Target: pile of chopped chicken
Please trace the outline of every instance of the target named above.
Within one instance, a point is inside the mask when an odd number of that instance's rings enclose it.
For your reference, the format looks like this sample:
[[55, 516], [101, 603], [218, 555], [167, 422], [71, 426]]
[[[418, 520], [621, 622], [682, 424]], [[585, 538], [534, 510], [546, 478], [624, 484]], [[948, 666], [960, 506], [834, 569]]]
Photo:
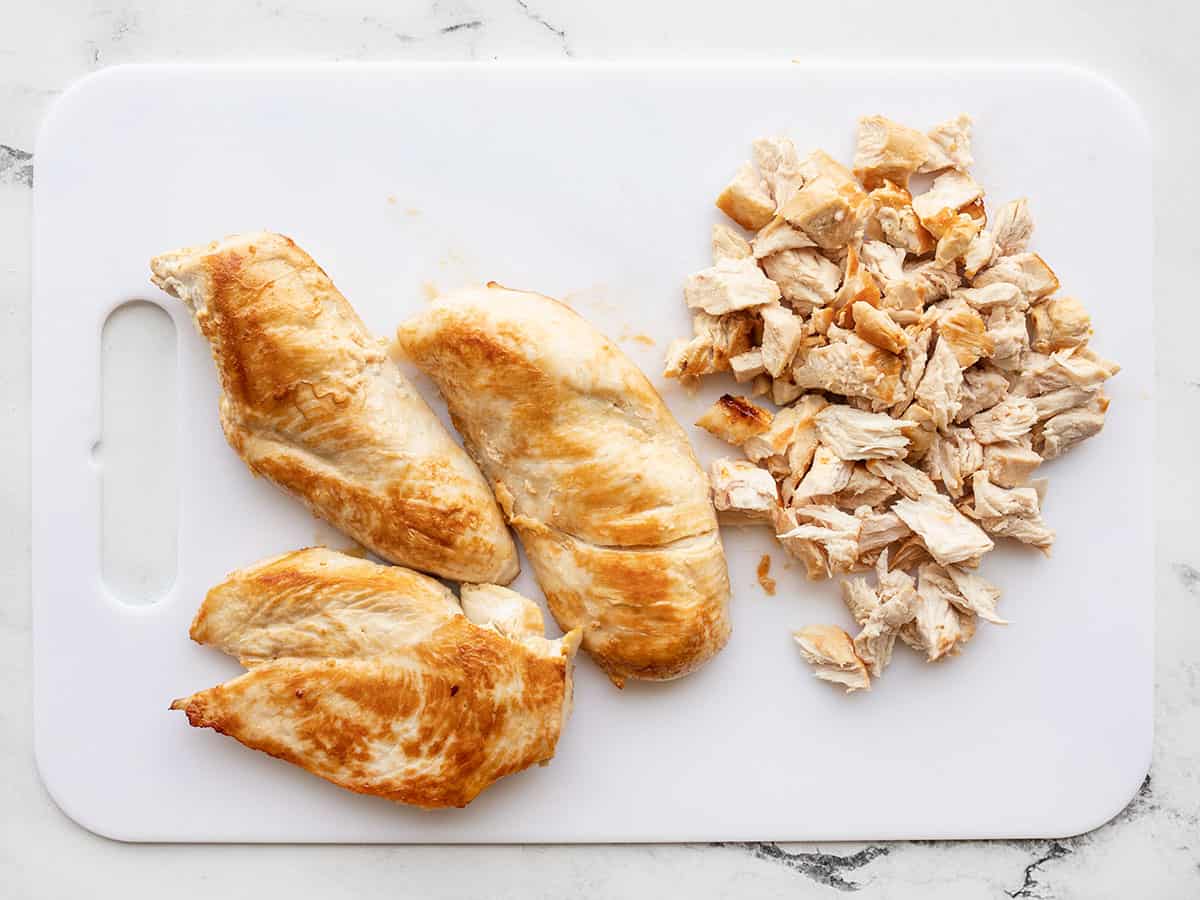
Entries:
[[[997, 536], [1011, 538], [1048, 553], [1055, 536], [1040, 515], [1046, 480], [1031, 477], [1039, 466], [1101, 430], [1108, 404], [1101, 385], [1120, 369], [1090, 349], [1091, 319], [1079, 300], [1058, 294], [1059, 280], [1043, 259], [1028, 249], [1033, 223], [1025, 199], [1009, 202], [988, 219], [982, 187], [971, 178], [970, 120], [965, 114], [923, 133], [876, 115], [860, 120], [853, 171], [818, 150], [802, 160], [787, 137], [755, 140], [752, 155], [715, 202], [740, 228], [718, 223], [712, 231], [713, 265], [687, 278], [683, 295], [694, 316], [694, 336], [672, 344], [665, 374], [693, 387], [703, 375], [727, 371], [755, 397], [769, 397], [775, 412], [746, 397], [722, 396], [696, 423], [744, 452], [746, 459], [720, 459], [711, 470], [715, 505], [727, 521], [765, 523], [813, 579], [874, 569], [875, 585], [858, 576], [843, 583], [843, 597], [861, 632], [854, 638], [835, 626], [809, 626], [794, 636], [818, 678], [861, 690], [888, 665], [896, 637], [933, 661], [956, 654], [974, 633], [977, 618], [1003, 624], [995, 609], [999, 590], [973, 572]], [[924, 192], [910, 193], [913, 176], [933, 176]]]

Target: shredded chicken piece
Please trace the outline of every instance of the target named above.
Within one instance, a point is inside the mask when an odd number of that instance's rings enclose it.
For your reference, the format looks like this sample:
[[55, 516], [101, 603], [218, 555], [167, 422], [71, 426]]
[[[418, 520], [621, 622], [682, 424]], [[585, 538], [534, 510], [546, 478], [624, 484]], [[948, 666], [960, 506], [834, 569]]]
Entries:
[[1038, 420], [1037, 409], [1032, 401], [1022, 398], [1008, 398], [996, 404], [987, 410], [973, 415], [970, 419], [970, 426], [980, 444], [986, 444], [1017, 441], [1031, 430]]
[[921, 380], [915, 391], [915, 398], [931, 415], [935, 426], [940, 430], [945, 429], [954, 419], [960, 408], [959, 396], [963, 383], [962, 370], [951, 343], [940, 336]]
[[923, 462], [931, 476], [942, 483], [951, 496], [957, 498], [963, 493], [966, 479], [983, 465], [983, 449], [970, 428], [948, 427], [945, 432], [935, 436]]
[[965, 114], [959, 115], [936, 126], [927, 135], [941, 152], [932, 154], [930, 159], [922, 169], [923, 173], [949, 167], [965, 172], [973, 166], [974, 162], [971, 152], [971, 118]]
[[768, 471], [746, 460], [718, 459], [712, 463], [710, 472], [715, 510], [723, 514], [722, 521], [737, 522], [771, 521], [773, 512], [779, 506], [778, 489], [774, 479]]
[[775, 416], [769, 427], [744, 443], [743, 450], [749, 459], [770, 469], [778, 468], [783, 473], [794, 472], [802, 462], [805, 469], [816, 449], [817, 441], [814, 418], [828, 403], [818, 395], [808, 395], [793, 405], [780, 410]]
[[998, 616], [995, 607], [1001, 595], [1000, 589], [976, 574], [967, 571], [957, 566], [947, 566], [944, 570], [952, 581], [961, 599], [957, 601], [951, 600], [957, 608], [965, 612], [970, 612], [991, 623], [1001, 625], [1009, 624], [1006, 620]]
[[760, 311], [763, 326], [762, 353], [763, 363], [766, 371], [776, 378], [788, 371], [798, 349], [803, 336], [803, 319], [781, 306], [764, 306]]
[[869, 189], [876, 188], [887, 180], [905, 188], [910, 177], [923, 167], [937, 151], [931, 138], [916, 130], [877, 115], [860, 118], [854, 162], [854, 175]]
[[880, 310], [865, 301], [856, 301], [852, 307], [855, 333], [864, 340], [891, 353], [901, 354], [909, 344], [908, 334], [892, 318], [886, 311]]
[[1028, 334], [1025, 315], [1018, 309], [1011, 307], [995, 307], [989, 313], [987, 323], [987, 336], [991, 339], [993, 346], [991, 361], [996, 367], [1008, 371], [1014, 371], [1022, 366], [1024, 355], [1028, 347]]
[[974, 214], [984, 191], [968, 174], [952, 169], [936, 177], [930, 190], [913, 198], [912, 206], [923, 226], [936, 238], [940, 238], [950, 226], [956, 222], [958, 213], [965, 210]]
[[900, 384], [901, 363], [899, 358], [863, 340], [851, 332], [842, 339], [810, 351], [792, 367], [792, 381], [799, 386], [806, 388], [817, 388], [850, 397], [859, 397], [889, 405], [896, 401]]
[[739, 168], [734, 178], [721, 192], [716, 201], [716, 206], [730, 218], [746, 229], [756, 230], [766, 225], [775, 214], [776, 205], [765, 181], [750, 163], [746, 163]]
[[914, 568], [923, 563], [932, 561], [932, 557], [920, 537], [914, 533], [892, 545], [889, 549], [890, 558], [889, 565], [892, 569], [906, 571]]
[[729, 362], [730, 369], [736, 381], [740, 383], [751, 381], [766, 371], [764, 364], [762, 348], [754, 348], [731, 358]]
[[1068, 387], [1034, 397], [1031, 401], [1036, 411], [1037, 421], [1041, 423], [1063, 412], [1087, 405], [1096, 395], [1096, 391], [1077, 387]]
[[863, 512], [855, 511], [862, 521], [859, 537], [859, 548], [860, 558], [905, 538], [912, 534], [911, 529], [893, 512], [876, 513], [868, 511]]
[[1061, 413], [1051, 418], [1042, 426], [1034, 444], [1044, 459], [1055, 459], [1074, 446], [1099, 432], [1103, 426], [1109, 402], [1108, 398], [1098, 393], [1088, 404]]
[[914, 427], [906, 429], [905, 433], [910, 442], [909, 451], [905, 461], [915, 464], [921, 462], [927, 454], [938, 433], [931, 414], [921, 404], [913, 403], [908, 406], [904, 413], [906, 418], [917, 423]]
[[818, 444], [815, 450], [810, 467], [804, 477], [795, 488], [788, 502], [793, 508], [813, 498], [830, 496], [836, 494], [846, 487], [854, 470], [853, 463], [842, 459], [828, 447]]
[[892, 408], [892, 414], [898, 415], [905, 411], [914, 398], [916, 390], [924, 375], [929, 355], [929, 348], [933, 335], [932, 329], [920, 327], [910, 327], [906, 332], [908, 341], [902, 356], [902, 371], [900, 391], [896, 402]]
[[851, 572], [857, 564], [859, 535], [861, 527], [861, 520], [832, 506], [821, 504], [794, 506], [789, 509], [796, 523], [790, 530], [776, 535], [782, 541], [791, 540], [810, 543], [822, 552], [826, 561], [825, 566], [826, 574]]
[[777, 208], [784, 206], [802, 186], [805, 179], [800, 171], [800, 160], [794, 144], [790, 139], [781, 137], [755, 139], [752, 145], [754, 161]]
[[[844, 274], [842, 284], [834, 298], [833, 306], [848, 316], [850, 307], [859, 302], [864, 302], [870, 305], [876, 305], [882, 296], [878, 286], [872, 275], [861, 263], [857, 249], [851, 245], [847, 251]], [[848, 325], [849, 321], [839, 320], [839, 324]]]
[[848, 182], [841, 182], [829, 174], [822, 174], [808, 182], [780, 209], [780, 213], [790, 224], [804, 232], [821, 248], [831, 250], [847, 247], [865, 224], [865, 218], [871, 207], [866, 194], [852, 179]]
[[772, 221], [762, 228], [753, 239], [751, 246], [754, 258], [761, 259], [786, 250], [816, 248], [816, 244], [803, 232], [791, 226], [781, 216], [776, 216]]
[[1023, 364], [1023, 370], [1012, 386], [1012, 393], [1016, 396], [1033, 397], [1070, 387], [1075, 387], [1093, 390], [1099, 388], [1102, 383], [1120, 371], [1120, 366], [1100, 357], [1087, 347], [1059, 350], [1049, 356], [1036, 355]]
[[987, 472], [976, 472], [973, 478], [974, 498], [974, 512], [985, 530], [994, 535], [1011, 537], [1040, 549], [1048, 555], [1056, 534], [1044, 524], [1040, 512], [1038, 495], [1036, 489], [1025, 487], [1007, 489], [990, 483]]
[[1007, 396], [1009, 388], [1009, 382], [1002, 372], [992, 368], [976, 367], [964, 372], [964, 384], [959, 397], [961, 406], [954, 422], [960, 424], [965, 423], [976, 414], [993, 407]]
[[915, 500], [903, 499], [897, 501], [892, 509], [915, 534], [919, 535], [935, 561], [943, 565], [962, 562], [980, 556], [994, 548], [994, 544], [980, 528], [955, 508], [947, 498], [940, 494], [926, 494]]
[[1033, 308], [1028, 315], [1032, 335], [1031, 346], [1036, 352], [1049, 353], [1086, 344], [1092, 335], [1091, 319], [1083, 306], [1075, 297], [1052, 297]]
[[959, 213], [947, 224], [938, 240], [935, 257], [939, 264], [950, 265], [965, 257], [980, 232], [982, 223], [979, 219], [967, 213]]
[[886, 550], [880, 557], [876, 569], [878, 585], [873, 605], [870, 597], [858, 586], [849, 591], [843, 590], [843, 598], [857, 620], [863, 611], [867, 614], [860, 622], [862, 629], [854, 641], [855, 654], [865, 663], [872, 677], [879, 677], [890, 661], [898, 631], [914, 618], [919, 603], [914, 580], [903, 571], [888, 571]]
[[839, 508], [856, 510], [864, 506], [870, 508], [881, 506], [896, 495], [897, 490], [889, 481], [873, 474], [860, 464], [855, 466], [847, 484], [835, 497], [835, 503]]
[[782, 296], [778, 285], [764, 275], [753, 259], [723, 259], [713, 266], [696, 273], [688, 278], [684, 287], [685, 301], [690, 308], [702, 310], [710, 315], [719, 316], [738, 310], [761, 306], [775, 302]]
[[737, 231], [725, 223], [717, 223], [712, 226], [711, 237], [711, 244], [712, 256], [714, 265], [723, 260], [735, 260], [748, 258], [752, 256], [750, 243]]
[[867, 461], [866, 466], [869, 472], [890, 481], [907, 499], [914, 500], [926, 495], [937, 493], [936, 485], [925, 473], [903, 461], [878, 459]]
[[927, 562], [918, 567], [917, 591], [918, 601], [914, 620], [900, 630], [900, 637], [917, 651], [925, 653], [928, 661], [933, 662], [957, 653], [974, 633], [974, 616], [958, 611], [951, 601], [960, 596], [952, 581], [940, 566]]
[[857, 690], [870, 690], [870, 680], [865, 664], [855, 653], [852, 638], [843, 630], [831, 625], [812, 625], [794, 632], [793, 636], [805, 660], [814, 666], [814, 676], [819, 679], [844, 686], [847, 693]]
[[836, 295], [841, 281], [841, 269], [815, 249], [790, 249], [775, 253], [762, 259], [762, 265], [767, 275], [777, 286], [782, 297], [790, 303], [820, 307], [832, 301]]
[[1034, 229], [1034, 223], [1029, 213], [1026, 199], [1022, 198], [1005, 204], [996, 215], [993, 231], [998, 256], [1011, 256], [1025, 251]]
[[1031, 475], [1042, 462], [1042, 457], [1029, 448], [1020, 443], [997, 443], [984, 446], [984, 469], [991, 481], [1004, 487], [1018, 487], [1027, 483]]
[[991, 356], [995, 349], [994, 339], [988, 334], [985, 324], [980, 315], [965, 302], [960, 300], [946, 300], [947, 305], [937, 317], [937, 328], [940, 339], [948, 343], [953, 351], [961, 369], [966, 369], [976, 363], [979, 359]]
[[885, 414], [860, 411], [846, 406], [831, 405], [822, 410], [815, 418], [817, 433], [822, 444], [828, 447], [841, 459], [860, 460], [886, 458], [895, 459], [905, 456], [908, 441], [901, 430], [916, 423], [901, 419], [895, 419]]
[[755, 404], [747, 398], [724, 394], [694, 423], [727, 443], [740, 446], [750, 439], [771, 430], [774, 417], [769, 411]]
[[1059, 281], [1054, 273], [1041, 257], [1035, 253], [1025, 252], [1001, 257], [992, 265], [978, 274], [973, 281], [974, 287], [979, 288], [1000, 282], [1016, 285], [1032, 301], [1050, 295], [1059, 288]]

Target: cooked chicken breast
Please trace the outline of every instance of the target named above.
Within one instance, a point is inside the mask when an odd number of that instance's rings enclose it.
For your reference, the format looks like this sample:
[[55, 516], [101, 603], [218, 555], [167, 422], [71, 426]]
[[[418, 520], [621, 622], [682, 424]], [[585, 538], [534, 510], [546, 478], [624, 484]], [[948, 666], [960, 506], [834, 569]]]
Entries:
[[715, 654], [729, 637], [728, 576], [707, 481], [682, 431], [645, 377], [621, 351], [569, 308], [549, 298], [491, 285], [446, 296], [398, 330], [400, 347], [436, 382], [467, 445], [493, 484], [504, 511], [521, 538], [554, 616], [564, 628], [584, 628], [583, 646], [618, 685], [628, 677], [661, 680], [688, 674]]
[[256, 475], [263, 475], [306, 504], [311, 510], [384, 559], [459, 580], [509, 583], [519, 572], [515, 546], [485, 480], [317, 264], [288, 238], [275, 234], [257, 233], [230, 237], [210, 245], [173, 251], [151, 260], [154, 284], [186, 303], [210, 345], [222, 387], [220, 417], [226, 438]]
[[473, 597], [468, 619], [451, 592], [435, 580], [403, 568], [384, 566], [317, 547], [282, 555], [236, 572], [208, 594], [191, 627], [192, 638], [238, 657], [250, 670], [233, 680], [174, 702], [171, 708], [185, 711], [192, 726], [210, 727], [251, 747], [292, 763], [349, 790], [427, 808], [464, 806], [495, 780], [551, 758], [572, 703], [571, 661], [580, 637], [578, 631], [553, 641], [543, 637], [538, 607], [513, 592], [491, 585], [464, 587], [464, 598]]

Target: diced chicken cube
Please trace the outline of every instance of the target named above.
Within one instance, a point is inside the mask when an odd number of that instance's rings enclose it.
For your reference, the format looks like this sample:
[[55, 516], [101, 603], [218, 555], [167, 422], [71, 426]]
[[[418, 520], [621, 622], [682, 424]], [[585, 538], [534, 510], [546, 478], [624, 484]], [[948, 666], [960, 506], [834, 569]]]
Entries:
[[952, 296], [956, 299], [962, 299], [973, 308], [982, 313], [987, 313], [998, 307], [1009, 307], [1023, 310], [1028, 307], [1028, 301], [1021, 289], [1015, 285], [1002, 282], [996, 282], [985, 287], [962, 288], [954, 292]]
[[1109, 402], [1107, 397], [1098, 393], [1087, 405], [1069, 410], [1051, 418], [1042, 426], [1035, 445], [1044, 459], [1055, 459], [1079, 443], [1096, 434], [1103, 428], [1105, 417]]
[[811, 350], [802, 359], [798, 356], [792, 371], [792, 379], [799, 387], [816, 388], [849, 397], [860, 397], [887, 405], [895, 403], [899, 392], [901, 365], [899, 358], [863, 340], [850, 332], [845, 338]]
[[898, 500], [893, 506], [893, 510], [922, 540], [935, 561], [943, 565], [961, 562], [975, 558], [993, 549], [994, 544], [980, 528], [959, 512], [947, 498], [939, 494], [926, 494], [915, 500], [905, 499]]
[[736, 260], [748, 258], [752, 256], [750, 243], [738, 232], [728, 225], [721, 223], [712, 225], [711, 238], [711, 244], [712, 256], [714, 265], [724, 260]]
[[763, 307], [760, 311], [763, 327], [763, 335], [761, 352], [764, 368], [773, 377], [778, 378], [789, 370], [803, 336], [803, 320], [788, 309], [777, 305]]
[[1092, 335], [1092, 330], [1090, 317], [1083, 305], [1074, 297], [1053, 297], [1034, 307], [1028, 316], [1032, 334], [1031, 347], [1039, 353], [1049, 353], [1086, 344]]
[[730, 368], [736, 381], [741, 382], [751, 381], [766, 371], [764, 364], [762, 348], [755, 348], [733, 357], [729, 360]]
[[1009, 382], [1002, 372], [992, 368], [974, 367], [964, 372], [964, 384], [960, 393], [960, 408], [954, 422], [962, 424], [978, 413], [990, 409], [1006, 397], [1009, 390]]
[[911, 205], [905, 205], [900, 207], [878, 206], [875, 213], [875, 220], [878, 224], [878, 233], [890, 245], [916, 256], [922, 256], [934, 249], [936, 245], [935, 239], [923, 225]]
[[854, 161], [854, 175], [869, 189], [877, 187], [887, 180], [906, 187], [910, 177], [925, 165], [935, 152], [933, 142], [925, 134], [881, 116], [860, 117]]
[[766, 257], [761, 262], [767, 275], [777, 286], [781, 296], [790, 303], [806, 304], [817, 307], [823, 306], [833, 300], [837, 293], [841, 280], [841, 269], [816, 250], [808, 249], [795, 249], [778, 252]]
[[1013, 442], [1028, 434], [1038, 420], [1036, 407], [1030, 400], [1023, 398], [1008, 398], [990, 408], [971, 417], [970, 424], [977, 440], [982, 444]]
[[903, 461], [878, 459], [867, 461], [866, 466], [870, 472], [889, 481], [908, 499], [915, 500], [925, 495], [937, 493], [936, 485], [924, 472]]
[[987, 334], [987, 328], [981, 316], [965, 302], [951, 299], [943, 302], [947, 305], [937, 315], [936, 322], [940, 340], [947, 342], [953, 351], [961, 369], [967, 369], [982, 358], [990, 357], [995, 349], [994, 339]]
[[815, 418], [817, 433], [821, 443], [833, 451], [839, 458], [848, 460], [893, 459], [901, 458], [905, 455], [908, 442], [902, 429], [915, 423], [900, 419], [895, 419], [886, 414], [866, 412], [839, 405], [831, 405], [822, 410]]
[[949, 227], [957, 221], [957, 214], [965, 210], [974, 215], [978, 202], [983, 198], [983, 189], [970, 176], [956, 170], [951, 170], [936, 177], [930, 190], [913, 198], [912, 206], [923, 226], [936, 238], [940, 238]]
[[[848, 247], [842, 284], [835, 296], [833, 306], [839, 310], [845, 309], [860, 301], [873, 305], [878, 304], [881, 294], [878, 284], [867, 269], [862, 265], [856, 247]], [[839, 320], [844, 327], [848, 322]]]
[[968, 115], [961, 114], [936, 126], [927, 134], [940, 153], [934, 153], [921, 171], [930, 172], [949, 167], [965, 172], [972, 166], [974, 161], [971, 152], [971, 127], [972, 121]]
[[1029, 448], [1020, 443], [998, 443], [984, 446], [984, 469], [991, 481], [1001, 486], [1010, 488], [1024, 485], [1042, 461], [1042, 457]]
[[745, 229], [758, 230], [767, 224], [775, 214], [776, 204], [764, 180], [750, 163], [741, 165], [732, 181], [722, 190], [716, 201], [716, 206]]
[[726, 259], [689, 277], [684, 286], [685, 301], [690, 308], [702, 310], [710, 315], [719, 316], [735, 311], [769, 304], [779, 300], [781, 296], [780, 288], [771, 280], [767, 278], [752, 259]]
[[908, 334], [892, 318], [886, 311], [880, 310], [865, 301], [856, 301], [852, 307], [855, 333], [864, 340], [889, 352], [899, 354], [903, 352], [908, 344]]
[[1001, 257], [992, 265], [978, 274], [973, 283], [977, 289], [996, 283], [1006, 283], [1016, 285], [1031, 301], [1050, 295], [1059, 288], [1059, 282], [1054, 272], [1037, 253], [1024, 252]]
[[737, 397], [726, 394], [722, 396], [694, 423], [727, 443], [740, 446], [750, 439], [766, 432], [771, 428], [774, 416], [767, 410], [758, 406], [745, 397]]
[[777, 216], [757, 233], [752, 242], [753, 257], [761, 259], [786, 250], [816, 248], [816, 244], [803, 232], [791, 226], [781, 216]]
[[939, 264], [950, 265], [965, 257], [975, 238], [980, 232], [982, 224], [980, 220], [966, 213], [959, 213], [947, 224], [938, 240], [935, 257]]
[[991, 265], [999, 255], [992, 232], [985, 230], [980, 230], [971, 240], [962, 256], [963, 271], [968, 279], [973, 279], [979, 271]]
[[945, 432], [935, 436], [923, 463], [934, 479], [941, 481], [950, 495], [957, 498], [964, 492], [966, 478], [983, 466], [983, 449], [969, 428], [948, 427]]
[[996, 216], [993, 230], [998, 256], [1011, 256], [1025, 251], [1034, 229], [1034, 224], [1028, 210], [1027, 200], [1022, 198], [1003, 205]]
[[800, 173], [805, 183], [824, 177], [830, 179], [838, 186], [851, 190], [860, 188], [851, 170], [831, 157], [824, 151], [819, 149], [814, 151], [800, 163]]
[[781, 208], [780, 213], [790, 224], [804, 232], [821, 248], [831, 250], [847, 246], [863, 226], [870, 205], [864, 192], [853, 182], [840, 184], [828, 175], [820, 175], [807, 183]]
[[945, 429], [954, 419], [960, 408], [959, 396], [963, 383], [962, 368], [951, 343], [940, 336], [921, 380], [915, 391], [915, 399], [931, 413], [934, 424], [940, 430]]
[[795, 488], [787, 503], [794, 508], [816, 498], [830, 497], [845, 488], [854, 470], [853, 463], [840, 458], [830, 448], [817, 444], [810, 467], [804, 477]]
[[884, 280], [882, 285], [883, 297], [880, 306], [890, 311], [899, 309], [921, 311], [929, 304], [945, 298], [960, 285], [961, 280], [954, 266], [943, 266], [932, 259], [905, 268], [903, 278], [896, 280]]
[[803, 186], [804, 179], [800, 169], [800, 161], [794, 144], [790, 139], [782, 137], [771, 137], [756, 139], [752, 144], [754, 161], [774, 201], [776, 208], [781, 207]]
[[843, 630], [831, 625], [813, 625], [797, 630], [793, 636], [805, 660], [814, 666], [814, 676], [819, 679], [844, 686], [848, 693], [858, 690], [870, 690], [870, 680], [865, 664], [856, 656], [850, 636]]
[[718, 459], [713, 462], [710, 471], [714, 504], [717, 511], [722, 514], [722, 521], [735, 522], [771, 521], [773, 512], [779, 505], [778, 488], [770, 473], [746, 460]]
[[1024, 355], [1028, 348], [1028, 334], [1025, 315], [1016, 307], [994, 307], [988, 315], [987, 324], [987, 336], [992, 341], [993, 351], [990, 358], [993, 365], [1005, 371], [1015, 371], [1022, 367]]

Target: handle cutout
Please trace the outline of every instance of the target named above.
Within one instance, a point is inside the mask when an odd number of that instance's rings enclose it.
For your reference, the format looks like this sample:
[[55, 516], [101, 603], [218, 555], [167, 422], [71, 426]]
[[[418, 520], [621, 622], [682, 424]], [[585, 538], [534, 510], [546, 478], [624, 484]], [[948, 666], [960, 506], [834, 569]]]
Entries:
[[116, 308], [105, 320], [101, 333], [101, 437], [90, 450], [101, 481], [101, 573], [108, 591], [121, 603], [137, 606], [153, 605], [167, 593], [176, 578], [178, 523], [177, 438], [177, 336], [173, 319], [160, 307], [147, 301], [131, 301]]

